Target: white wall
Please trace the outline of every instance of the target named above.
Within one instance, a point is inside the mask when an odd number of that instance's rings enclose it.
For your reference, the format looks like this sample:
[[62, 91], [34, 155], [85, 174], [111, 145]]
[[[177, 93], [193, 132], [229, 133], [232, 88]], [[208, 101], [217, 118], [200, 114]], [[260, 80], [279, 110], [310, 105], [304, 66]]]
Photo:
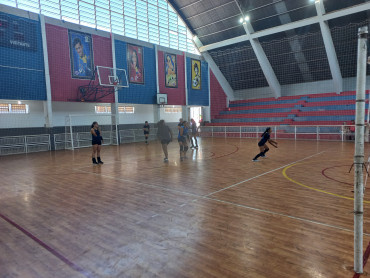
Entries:
[[164, 122], [171, 123], [175, 123], [179, 122], [179, 119], [182, 118], [182, 114], [181, 112], [177, 113], [166, 113], [164, 112], [164, 108], [160, 108], [160, 119], [162, 119], [166, 121]]
[[[153, 105], [133, 104], [127, 104], [127, 106], [134, 106], [134, 114], [120, 114], [120, 118], [119, 121], [120, 125], [125, 124], [143, 124], [144, 126], [145, 121], [149, 121], [147, 122], [152, 123], [154, 122], [154, 107]], [[119, 104], [122, 105], [126, 105], [124, 104]]]
[[[290, 96], [308, 94], [312, 94], [325, 93], [336, 92], [332, 80], [327, 80], [325, 81], [321, 81], [315, 82], [286, 85], [281, 86], [281, 96]], [[274, 96], [269, 87], [265, 87], [263, 88], [259, 88], [244, 90], [239, 90], [234, 92], [235, 100], [267, 98]], [[356, 90], [356, 78], [347, 78], [343, 80], [343, 91], [352, 91]], [[370, 89], [370, 76], [367, 76], [367, 82], [366, 89]]]
[[[38, 127], [44, 127], [44, 116], [43, 101], [22, 101], [22, 104], [29, 104], [29, 114], [0, 114], [0, 128], [15, 128]], [[8, 103], [17, 104], [17, 101], [7, 100], [0, 100], [1, 103]]]

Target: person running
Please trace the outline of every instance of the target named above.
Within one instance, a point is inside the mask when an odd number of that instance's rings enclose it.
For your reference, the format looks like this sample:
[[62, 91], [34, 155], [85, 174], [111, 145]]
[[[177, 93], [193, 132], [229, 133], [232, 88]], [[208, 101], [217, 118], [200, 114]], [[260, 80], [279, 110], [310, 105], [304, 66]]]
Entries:
[[263, 138], [259, 141], [258, 145], [260, 150], [260, 153], [255, 156], [252, 161], [255, 162], [257, 162], [259, 157], [266, 157], [265, 155], [269, 150], [268, 146], [265, 144], [268, 142], [273, 146], [276, 148], [277, 148], [277, 142], [269, 138], [272, 131], [272, 130], [269, 126], [261, 136]]
[[[196, 123], [194, 119], [191, 119], [191, 140], [190, 138], [191, 142], [191, 148], [196, 148], [196, 149], [198, 148], [198, 144], [196, 136], [197, 134], [197, 128], [198, 128]], [[195, 143], [195, 147], [193, 143], [193, 138], [194, 138]]]
[[[102, 136], [101, 135], [101, 130], [98, 124], [98, 122], [94, 121], [91, 126], [92, 142], [92, 160], [93, 164], [103, 164], [103, 160], [102, 162], [100, 156], [101, 147], [103, 140]], [[96, 161], [95, 155], [97, 155], [97, 159]]]
[[187, 137], [188, 131], [187, 123], [188, 122], [184, 121], [181, 126], [179, 124], [178, 142], [179, 142], [180, 150], [180, 160], [183, 161], [186, 157], [186, 153], [188, 149]]
[[161, 143], [164, 154], [165, 155], [164, 162], [168, 162], [168, 152], [167, 148], [168, 144], [172, 141], [173, 135], [171, 129], [166, 125], [164, 120], [160, 120], [158, 123], [158, 125], [157, 136]]
[[148, 121], [145, 121], [145, 123], [143, 127], [144, 134], [145, 138], [145, 143], [148, 144], [148, 139], [150, 131], [150, 124], [149, 126]]

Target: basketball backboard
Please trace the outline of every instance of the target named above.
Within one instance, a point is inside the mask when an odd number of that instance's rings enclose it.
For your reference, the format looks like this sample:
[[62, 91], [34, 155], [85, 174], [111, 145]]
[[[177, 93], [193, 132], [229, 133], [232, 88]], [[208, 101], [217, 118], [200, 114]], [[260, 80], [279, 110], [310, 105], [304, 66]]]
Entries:
[[159, 104], [163, 105], [167, 104], [167, 94], [157, 94], [157, 104]]
[[96, 68], [99, 82], [99, 85], [103, 86], [112, 87], [118, 87], [120, 88], [125, 87], [129, 87], [129, 85], [126, 70], [124, 69], [114, 68], [101, 66], [97, 66]]

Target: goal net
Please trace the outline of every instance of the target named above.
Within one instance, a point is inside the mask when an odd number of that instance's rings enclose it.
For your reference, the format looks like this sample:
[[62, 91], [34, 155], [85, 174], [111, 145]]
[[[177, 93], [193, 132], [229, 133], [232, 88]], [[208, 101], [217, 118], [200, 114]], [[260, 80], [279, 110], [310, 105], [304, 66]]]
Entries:
[[91, 126], [93, 122], [97, 121], [101, 130], [101, 135], [103, 138], [103, 145], [118, 145], [118, 131], [115, 118], [115, 115], [107, 115], [85, 114], [80, 115], [70, 115], [66, 116], [65, 121], [65, 149], [69, 149], [72, 150], [78, 148], [82, 148], [91, 146], [92, 137], [91, 132]]

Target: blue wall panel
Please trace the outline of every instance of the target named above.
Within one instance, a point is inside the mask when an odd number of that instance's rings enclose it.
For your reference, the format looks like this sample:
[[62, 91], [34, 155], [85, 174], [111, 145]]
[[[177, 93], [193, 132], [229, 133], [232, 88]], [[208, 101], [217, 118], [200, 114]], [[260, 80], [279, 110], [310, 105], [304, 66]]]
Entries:
[[[129, 83], [129, 88], [123, 88], [119, 90], [119, 103], [149, 104], [156, 104], [157, 100], [156, 99], [157, 90], [156, 79], [155, 49], [153, 48], [143, 47], [144, 57], [144, 80], [145, 84], [139, 84]], [[126, 55], [127, 51], [127, 43], [119, 40], [115, 40], [116, 68], [126, 69], [128, 75], [127, 59]]]
[[209, 105], [209, 96], [208, 75], [208, 63], [204, 61], [201, 61], [201, 90], [193, 90], [191, 84], [192, 83], [191, 76], [191, 58], [187, 57], [186, 60], [187, 69], [187, 73], [188, 101], [188, 105], [210, 106]]
[[0, 99], [33, 100], [46, 100], [46, 91], [44, 71], [44, 65], [42, 43], [40, 22], [0, 12], [0, 19], [1, 25], [0, 30], [1, 34], [0, 45]]

